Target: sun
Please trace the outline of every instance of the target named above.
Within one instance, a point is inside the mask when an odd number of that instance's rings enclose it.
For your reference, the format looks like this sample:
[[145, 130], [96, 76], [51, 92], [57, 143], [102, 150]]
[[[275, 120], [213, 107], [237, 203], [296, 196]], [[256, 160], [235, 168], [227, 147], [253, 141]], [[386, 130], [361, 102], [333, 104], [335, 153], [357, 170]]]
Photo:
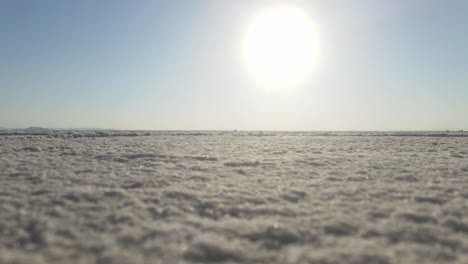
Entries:
[[244, 55], [248, 68], [255, 78], [259, 82], [270, 87], [279, 87], [292, 86], [306, 79], [312, 70], [317, 59], [319, 48], [317, 30], [305, 12], [298, 8], [289, 6], [278, 6], [266, 10], [255, 18], [250, 25], [244, 40]]

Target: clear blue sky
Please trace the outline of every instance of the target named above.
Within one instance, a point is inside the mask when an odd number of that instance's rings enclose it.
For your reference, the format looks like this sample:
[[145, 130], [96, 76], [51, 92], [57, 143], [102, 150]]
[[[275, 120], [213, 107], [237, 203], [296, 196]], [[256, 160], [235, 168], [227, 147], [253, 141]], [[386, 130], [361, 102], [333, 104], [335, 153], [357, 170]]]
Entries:
[[[65, 128], [76, 127], [99, 127], [123, 129], [224, 129], [277, 130], [420, 130], [468, 128], [468, 0], [432, 0], [281, 1], [173, 0], [164, 1], [96, 0], [64, 1], [60, 0], [0, 0], [0, 127], [40, 126]], [[279, 3], [288, 3], [305, 11], [315, 23], [320, 33], [321, 55], [315, 70], [299, 87], [272, 92], [252, 80], [242, 56], [242, 41], [250, 22], [260, 11]]]

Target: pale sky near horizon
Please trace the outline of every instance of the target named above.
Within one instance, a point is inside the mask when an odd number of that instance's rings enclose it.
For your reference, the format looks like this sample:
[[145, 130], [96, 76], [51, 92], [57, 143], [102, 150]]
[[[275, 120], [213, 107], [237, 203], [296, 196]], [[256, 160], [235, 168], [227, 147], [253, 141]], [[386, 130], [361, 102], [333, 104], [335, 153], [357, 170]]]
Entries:
[[[460, 0], [437, 1], [433, 0], [357, 0], [353, 1], [323, 0], [319, 1], [175, 0], [160, 1], [94, 0], [69, 1], [51, 0], [0, 0], [0, 127], [16, 128], [34, 126], [57, 128], [176, 129], [207, 130], [211, 129], [268, 130], [413, 130], [468, 129], [468, 1]], [[313, 71], [299, 84], [279, 90], [271, 90], [254, 81], [243, 58], [242, 43], [252, 20], [264, 10], [285, 3], [301, 10], [312, 20], [318, 31], [321, 51]]]

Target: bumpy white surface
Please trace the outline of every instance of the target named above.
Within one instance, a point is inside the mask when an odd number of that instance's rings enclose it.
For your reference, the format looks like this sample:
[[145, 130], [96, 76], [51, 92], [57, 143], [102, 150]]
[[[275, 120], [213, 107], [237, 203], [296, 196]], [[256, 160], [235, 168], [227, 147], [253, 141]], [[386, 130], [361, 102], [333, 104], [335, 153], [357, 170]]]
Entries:
[[0, 263], [195, 263], [199, 262], [248, 263], [468, 263], [468, 138], [465, 134], [435, 133], [403, 134], [399, 133], [265, 133], [260, 136], [256, 133], [184, 132], [109, 132], [63, 131], [32, 133], [10, 131], [0, 136]]

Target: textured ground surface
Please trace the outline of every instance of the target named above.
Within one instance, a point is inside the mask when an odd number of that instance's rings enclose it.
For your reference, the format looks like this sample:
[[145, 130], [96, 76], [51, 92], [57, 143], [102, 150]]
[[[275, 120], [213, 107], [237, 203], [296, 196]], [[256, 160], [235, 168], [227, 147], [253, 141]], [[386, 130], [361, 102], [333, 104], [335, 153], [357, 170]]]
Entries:
[[468, 263], [468, 138], [464, 133], [444, 134], [324, 133], [266, 133], [261, 136], [247, 133], [109, 132], [63, 132], [9, 133], [0, 134], [0, 263], [193, 263], [197, 262], [252, 263]]

